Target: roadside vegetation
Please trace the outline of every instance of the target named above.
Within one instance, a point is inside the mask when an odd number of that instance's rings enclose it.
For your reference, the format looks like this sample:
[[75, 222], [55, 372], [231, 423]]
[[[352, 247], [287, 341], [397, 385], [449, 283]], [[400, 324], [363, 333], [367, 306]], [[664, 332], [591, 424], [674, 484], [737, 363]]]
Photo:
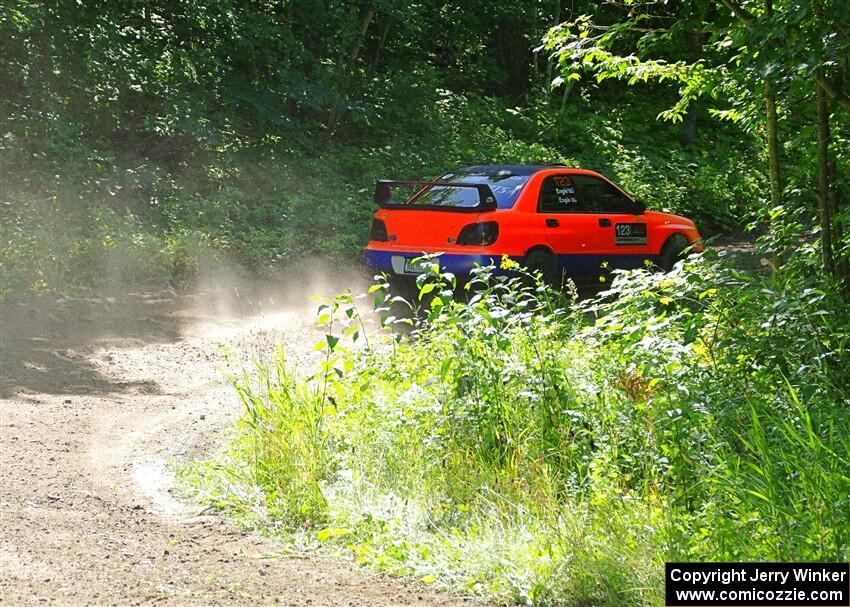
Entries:
[[850, 389], [850, 311], [837, 291], [804, 264], [792, 276], [770, 279], [744, 274], [722, 261], [694, 255], [667, 275], [646, 270], [617, 273], [609, 290], [581, 303], [524, 278], [495, 278], [483, 267], [467, 292], [456, 293], [451, 276], [425, 275], [409, 312], [398, 319], [390, 313], [408, 305], [388, 295], [386, 282], [375, 286], [382, 331], [367, 332], [358, 299], [346, 294], [320, 304], [318, 321], [329, 330], [319, 345], [327, 357], [311, 376], [296, 373], [283, 352], [257, 363], [256, 372], [231, 378], [245, 410], [231, 443], [217, 458], [195, 464], [185, 472], [198, 499], [231, 513], [244, 524], [283, 535], [303, 550], [324, 546], [351, 554], [360, 564], [445, 586], [460, 593], [527, 604], [657, 605], [663, 601], [663, 562], [676, 560], [765, 561], [846, 560], [850, 555]]

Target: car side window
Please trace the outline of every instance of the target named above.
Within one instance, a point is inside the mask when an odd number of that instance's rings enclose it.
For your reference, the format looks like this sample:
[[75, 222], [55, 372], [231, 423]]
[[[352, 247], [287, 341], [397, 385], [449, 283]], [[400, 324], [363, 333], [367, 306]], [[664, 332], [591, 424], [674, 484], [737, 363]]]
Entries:
[[573, 213], [582, 212], [576, 193], [576, 188], [570, 175], [554, 175], [545, 177], [541, 185], [538, 202], [538, 213]]
[[589, 175], [573, 175], [572, 178], [579, 202], [584, 211], [590, 213], [631, 213], [636, 209], [632, 201], [616, 188], [606, 181]]

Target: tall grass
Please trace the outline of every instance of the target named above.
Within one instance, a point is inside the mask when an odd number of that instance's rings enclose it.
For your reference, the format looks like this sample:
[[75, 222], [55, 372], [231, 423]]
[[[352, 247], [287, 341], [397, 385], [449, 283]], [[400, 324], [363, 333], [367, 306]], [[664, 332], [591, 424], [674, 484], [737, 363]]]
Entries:
[[[320, 320], [335, 324], [323, 343], [327, 356], [321, 368], [309, 378], [296, 378], [279, 351], [271, 365], [233, 382], [247, 410], [233, 450], [213, 467], [219, 474], [206, 477], [208, 501], [246, 512], [244, 494], [281, 528], [353, 552], [360, 563], [468, 593], [531, 604], [655, 605], [661, 602], [663, 561], [675, 559], [760, 560], [825, 560], [850, 558], [850, 395], [849, 312], [829, 285], [808, 285], [744, 275], [695, 257], [666, 275], [638, 271], [617, 275], [609, 291], [584, 304], [525, 279], [493, 276], [493, 267], [479, 270], [467, 295], [458, 296], [454, 278], [434, 272], [422, 278], [415, 304], [388, 295], [385, 282], [374, 287], [385, 337], [355, 351], [344, 340], [363, 337], [363, 318], [349, 295], [324, 303]], [[398, 332], [397, 307], [411, 306], [412, 328]]]
[[320, 483], [332, 473], [335, 462], [321, 387], [305, 382], [299, 382], [292, 371], [286, 365], [283, 351], [279, 349], [272, 363], [257, 363], [255, 376], [261, 391], [252, 388], [247, 376], [230, 378], [245, 409], [241, 422], [244, 433], [252, 438], [244, 455], [249, 457], [246, 480], [261, 490], [271, 517], [285, 521], [287, 525], [295, 527], [318, 522], [327, 505]]

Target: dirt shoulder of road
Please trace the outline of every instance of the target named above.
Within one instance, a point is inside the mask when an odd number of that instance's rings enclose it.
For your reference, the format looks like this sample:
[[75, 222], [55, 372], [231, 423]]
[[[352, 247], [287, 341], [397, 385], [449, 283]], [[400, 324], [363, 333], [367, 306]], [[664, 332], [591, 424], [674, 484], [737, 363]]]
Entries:
[[222, 371], [221, 344], [225, 344], [239, 358], [267, 351], [276, 342], [282, 343], [291, 357], [307, 365], [318, 335], [312, 328], [308, 300], [292, 305], [297, 298], [242, 294], [235, 288], [186, 295], [167, 291], [106, 297], [50, 298], [0, 304], [0, 600], [3, 604], [116, 605], [163, 604], [194, 605], [451, 605], [464, 600], [359, 570], [352, 563], [319, 556], [283, 556], [279, 542], [240, 531], [218, 516], [202, 516], [177, 493], [167, 463], [211, 451], [239, 408]]

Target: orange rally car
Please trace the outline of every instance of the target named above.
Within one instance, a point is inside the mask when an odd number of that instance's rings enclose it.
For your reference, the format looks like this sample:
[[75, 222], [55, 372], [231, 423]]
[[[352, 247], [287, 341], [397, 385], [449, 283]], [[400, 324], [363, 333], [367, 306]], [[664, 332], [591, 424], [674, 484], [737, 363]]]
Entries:
[[[461, 168], [432, 181], [377, 181], [374, 198], [380, 207], [373, 220], [363, 259], [370, 268], [398, 276], [420, 274], [415, 259], [425, 253], [441, 253], [439, 260], [442, 269], [461, 278], [477, 265], [498, 264], [504, 254], [534, 271], [539, 271], [548, 282], [555, 283], [565, 276], [579, 284], [598, 283], [601, 276], [614, 268], [632, 269], [650, 263], [668, 271], [686, 248], [702, 251], [700, 236], [693, 221], [678, 215], [646, 210], [644, 206], [597, 172], [558, 165], [490, 165]], [[401, 203], [393, 200], [393, 190], [413, 188]]]

